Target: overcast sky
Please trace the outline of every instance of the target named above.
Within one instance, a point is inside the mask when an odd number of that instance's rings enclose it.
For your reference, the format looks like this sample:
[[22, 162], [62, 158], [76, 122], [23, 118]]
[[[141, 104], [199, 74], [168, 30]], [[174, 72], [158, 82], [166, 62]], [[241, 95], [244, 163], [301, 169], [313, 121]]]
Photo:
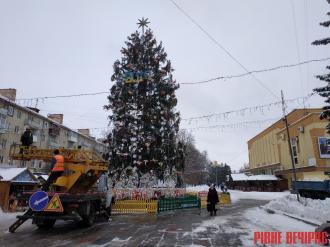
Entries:
[[[151, 22], [150, 26], [158, 41], [162, 41], [175, 70], [174, 75], [179, 83], [197, 81], [224, 75], [238, 74], [245, 71], [201, 31], [168, 0], [121, 1], [107, 0], [102, 1], [78, 0], [29, 0], [0, 0], [0, 88], [17, 88], [19, 98], [25, 98], [106, 91], [111, 87], [112, 65], [116, 59], [121, 57], [120, 50], [128, 36], [137, 29], [136, 21], [142, 17], [148, 17]], [[176, 0], [177, 3], [242, 64], [250, 70], [260, 69], [317, 58], [330, 57], [330, 48], [310, 46], [315, 39], [329, 36], [329, 29], [319, 26], [319, 22], [327, 20], [326, 14], [330, 8], [325, 0], [188, 0]], [[279, 100], [280, 90], [284, 90], [286, 98], [295, 98], [307, 95], [316, 87], [323, 84], [313, 76], [325, 72], [325, 66], [330, 61], [255, 75], [260, 81], [251, 76], [199, 85], [182, 85], [177, 92], [179, 110], [183, 118], [187, 118], [239, 109], [249, 106], [267, 104]], [[228, 163], [234, 169], [241, 167], [244, 162], [248, 162], [247, 141], [270, 124], [271, 120], [264, 123], [243, 128], [203, 129], [193, 131], [198, 148], [208, 152], [210, 159]], [[37, 103], [42, 114], [55, 113], [64, 113], [64, 124], [72, 128], [103, 128], [107, 126], [107, 113], [101, 108], [106, 102], [106, 95], [100, 95], [66, 99], [51, 99]], [[201, 121], [182, 122], [181, 127], [189, 129], [201, 126], [221, 125], [247, 121], [275, 119], [281, 116], [281, 109], [277, 107], [265, 110], [263, 114], [255, 111], [230, 115], [225, 119], [213, 119]], [[322, 100], [316, 95], [306, 103], [306, 107], [322, 107]], [[289, 110], [304, 106], [301, 104], [288, 104]], [[92, 133], [99, 135], [102, 129], [94, 129]], [[265, 89], [265, 85], [272, 93]]]

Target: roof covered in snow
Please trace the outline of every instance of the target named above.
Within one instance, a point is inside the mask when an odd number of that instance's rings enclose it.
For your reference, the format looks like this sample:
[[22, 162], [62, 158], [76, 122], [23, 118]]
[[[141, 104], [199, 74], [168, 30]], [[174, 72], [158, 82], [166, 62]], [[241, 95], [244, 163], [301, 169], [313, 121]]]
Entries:
[[258, 175], [248, 176], [243, 173], [238, 173], [240, 174], [231, 174], [233, 181], [265, 181], [274, 180], [278, 180], [280, 179], [273, 175]]
[[0, 181], [20, 182], [37, 182], [37, 180], [32, 173], [29, 172], [27, 168], [0, 168]]
[[248, 176], [243, 173], [238, 173], [240, 174], [231, 174], [231, 176], [234, 182], [235, 181], [242, 181], [247, 180]]
[[49, 176], [47, 175], [39, 175], [38, 178], [40, 178], [40, 177], [46, 181], [48, 180]]

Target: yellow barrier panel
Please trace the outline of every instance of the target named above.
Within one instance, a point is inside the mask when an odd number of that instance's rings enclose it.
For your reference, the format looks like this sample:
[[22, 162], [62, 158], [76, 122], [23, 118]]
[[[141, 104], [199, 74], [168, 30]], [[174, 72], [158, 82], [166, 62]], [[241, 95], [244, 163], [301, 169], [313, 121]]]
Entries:
[[144, 200], [137, 199], [135, 200], [129, 200], [115, 201], [115, 203], [112, 208], [112, 213], [115, 214], [128, 214], [147, 213], [157, 213], [158, 209], [158, 205], [157, 200], [150, 200], [152, 199]]
[[231, 198], [229, 193], [221, 193], [220, 195], [219, 202], [220, 206], [226, 206], [231, 205]]

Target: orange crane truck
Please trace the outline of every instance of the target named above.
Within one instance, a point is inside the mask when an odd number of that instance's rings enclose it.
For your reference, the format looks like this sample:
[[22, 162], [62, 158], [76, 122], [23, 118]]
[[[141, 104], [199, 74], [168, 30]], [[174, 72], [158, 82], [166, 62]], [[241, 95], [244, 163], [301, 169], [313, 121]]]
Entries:
[[[28, 219], [32, 219], [32, 224], [36, 225], [40, 228], [52, 228], [57, 220], [66, 220], [81, 221], [84, 225], [89, 226], [93, 225], [96, 214], [102, 214], [109, 218], [111, 214], [112, 195], [108, 183], [108, 163], [97, 154], [91, 151], [79, 149], [59, 149], [64, 158], [65, 169], [63, 174], [51, 186], [49, 191], [42, 191], [41, 189], [37, 191], [25, 192], [20, 195], [21, 199], [26, 199], [29, 203], [29, 209], [22, 215], [17, 216], [18, 220], [10, 226], [9, 232], [13, 233], [21, 225]], [[35, 147], [24, 147], [17, 145], [12, 145], [10, 151], [10, 157], [14, 160], [20, 160], [24, 161], [33, 160], [37, 160], [50, 161], [53, 155], [53, 149], [39, 149]]]

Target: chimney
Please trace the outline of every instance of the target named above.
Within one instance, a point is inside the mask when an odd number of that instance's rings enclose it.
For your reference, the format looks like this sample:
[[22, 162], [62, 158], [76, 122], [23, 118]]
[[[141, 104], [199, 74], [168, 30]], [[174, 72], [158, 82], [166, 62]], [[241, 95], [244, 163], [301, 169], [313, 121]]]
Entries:
[[52, 120], [60, 124], [63, 124], [63, 116], [64, 118], [63, 114], [48, 114], [47, 117]]
[[78, 129], [78, 133], [88, 136], [90, 136], [90, 130], [88, 129]]
[[8, 89], [0, 89], [0, 95], [10, 100], [11, 101], [15, 102], [16, 100], [16, 89], [10, 88]]

